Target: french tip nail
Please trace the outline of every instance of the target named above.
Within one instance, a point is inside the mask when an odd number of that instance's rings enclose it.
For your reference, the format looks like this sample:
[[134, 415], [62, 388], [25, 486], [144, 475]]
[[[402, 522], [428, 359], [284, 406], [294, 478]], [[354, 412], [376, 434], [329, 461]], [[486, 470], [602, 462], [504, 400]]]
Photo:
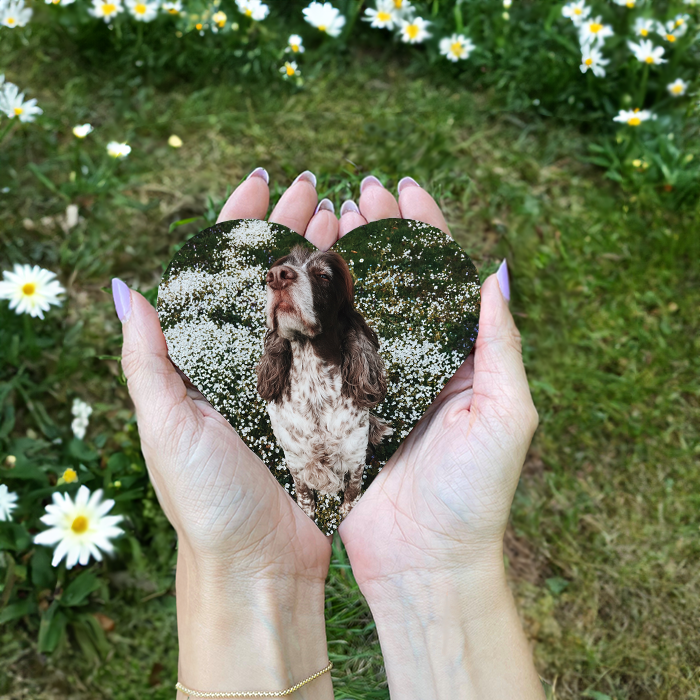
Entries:
[[315, 210], [314, 214], [320, 211], [330, 211], [332, 214], [335, 211], [334, 206], [331, 200], [327, 198], [323, 198], [318, 204]]
[[407, 176], [403, 178], [398, 182], [397, 189], [398, 193], [401, 194], [402, 190], [408, 187], [421, 187], [413, 178]]
[[382, 183], [376, 176], [370, 175], [364, 178], [361, 182], [360, 187], [361, 194], [367, 186], [376, 186], [383, 187]]
[[316, 177], [314, 173], [308, 170], [306, 170], [299, 174], [295, 179], [292, 184], [292, 185], [300, 181], [306, 181], [311, 183], [315, 189], [317, 181]]
[[359, 209], [356, 203], [352, 200], [346, 200], [342, 205], [340, 209], [340, 215], [341, 217], [345, 214], [349, 212], [359, 213]]
[[115, 308], [119, 320], [123, 323], [130, 317], [131, 309], [130, 290], [126, 284], [118, 278], [112, 278], [112, 291]]
[[263, 179], [269, 185], [269, 175], [267, 171], [262, 167], [257, 167], [248, 175], [246, 179], [249, 179], [253, 177], [259, 177]]
[[510, 301], [510, 289], [508, 268], [506, 259], [504, 258], [496, 273], [496, 276], [502, 293], [506, 301]]

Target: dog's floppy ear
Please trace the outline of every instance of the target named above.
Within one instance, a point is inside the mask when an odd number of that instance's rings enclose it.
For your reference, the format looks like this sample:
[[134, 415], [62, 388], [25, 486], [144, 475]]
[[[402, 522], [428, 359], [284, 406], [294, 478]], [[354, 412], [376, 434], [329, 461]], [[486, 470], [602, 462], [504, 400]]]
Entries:
[[351, 398], [356, 405], [363, 408], [372, 408], [383, 400], [387, 391], [385, 364], [378, 352], [379, 344], [377, 335], [367, 324], [361, 314], [354, 309], [346, 308], [341, 320], [341, 350], [342, 394]]
[[289, 392], [290, 387], [289, 377], [292, 361], [292, 354], [290, 342], [273, 330], [268, 330], [265, 335], [264, 352], [256, 368], [257, 378], [257, 391], [264, 401], [278, 401], [284, 394]]

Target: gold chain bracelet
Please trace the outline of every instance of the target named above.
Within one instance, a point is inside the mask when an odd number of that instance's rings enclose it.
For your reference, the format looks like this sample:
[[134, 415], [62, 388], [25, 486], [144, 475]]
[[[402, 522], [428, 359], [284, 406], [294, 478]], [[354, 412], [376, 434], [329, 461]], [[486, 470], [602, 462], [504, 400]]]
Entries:
[[175, 688], [189, 697], [208, 698], [223, 698], [256, 697], [280, 697], [288, 695], [292, 693], [319, 676], [331, 670], [334, 665], [329, 661], [328, 665], [323, 669], [288, 689], [283, 691], [276, 691], [258, 692], [254, 691], [234, 692], [229, 693], [225, 692], [202, 692], [188, 689], [179, 682], [177, 682]]

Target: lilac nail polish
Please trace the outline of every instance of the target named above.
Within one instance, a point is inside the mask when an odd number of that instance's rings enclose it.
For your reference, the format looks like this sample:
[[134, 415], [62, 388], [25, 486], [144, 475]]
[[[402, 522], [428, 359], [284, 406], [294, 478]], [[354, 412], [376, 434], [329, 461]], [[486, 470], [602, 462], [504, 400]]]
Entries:
[[316, 188], [317, 179], [313, 172], [306, 170], [308, 171], [304, 171], [297, 176], [293, 182], [292, 185], [296, 184], [299, 181], [306, 181], [311, 183]]
[[116, 312], [120, 321], [124, 322], [128, 320], [131, 312], [130, 291], [128, 287], [124, 282], [117, 278], [113, 278], [112, 283], [112, 290], [114, 303]]
[[509, 276], [507, 263], [505, 257], [496, 273], [496, 276], [502, 293], [505, 299], [508, 301], [510, 300], [510, 293]]
[[334, 214], [334, 206], [331, 200], [327, 198], [325, 198], [319, 202], [315, 210], [314, 214], [320, 211], [329, 211]]
[[371, 175], [366, 177], [361, 181], [360, 188], [361, 193], [369, 186], [376, 186], [383, 187], [383, 185], [377, 177]]
[[246, 179], [249, 179], [253, 177], [259, 177], [264, 180], [269, 185], [269, 175], [267, 171], [262, 167], [258, 167], [253, 170], [247, 177]]
[[345, 214], [349, 212], [359, 213], [359, 208], [353, 200], [346, 200], [342, 205], [340, 211], [340, 215], [341, 217]]
[[409, 177], [404, 177], [398, 182], [397, 189], [398, 193], [401, 194], [402, 190], [408, 187], [421, 187], [413, 178]]

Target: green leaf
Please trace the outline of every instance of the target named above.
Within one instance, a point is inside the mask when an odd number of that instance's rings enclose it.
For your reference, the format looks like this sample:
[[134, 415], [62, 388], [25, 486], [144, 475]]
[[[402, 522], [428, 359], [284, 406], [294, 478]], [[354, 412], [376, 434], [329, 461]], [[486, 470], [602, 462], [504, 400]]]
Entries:
[[84, 603], [90, 594], [100, 587], [100, 582], [95, 574], [86, 571], [79, 574], [65, 589], [60, 599], [61, 605], [69, 607], [77, 606]]
[[177, 221], [170, 224], [169, 228], [168, 233], [170, 233], [176, 228], [193, 222], [198, 220], [202, 218], [201, 216], [196, 216], [198, 217], [193, 217]]
[[58, 607], [59, 601], [54, 601], [42, 617], [39, 630], [38, 645], [38, 649], [39, 653], [50, 652], [54, 650], [65, 634], [67, 619], [64, 613], [60, 611]]
[[569, 584], [570, 582], [563, 578], [559, 577], [554, 577], [546, 579], [546, 584], [550, 591], [556, 595], [560, 594]]
[[594, 700], [614, 700], [608, 695], [597, 691], [589, 690], [583, 693], [584, 697], [592, 698]]
[[54, 589], [56, 582], [56, 570], [51, 566], [52, 556], [51, 551], [45, 547], [39, 547], [34, 552], [30, 560], [31, 574], [31, 580], [34, 586], [38, 589]]
[[34, 599], [30, 597], [9, 605], [0, 612], [0, 625], [10, 621], [21, 618], [25, 615], [36, 612], [36, 603]]

